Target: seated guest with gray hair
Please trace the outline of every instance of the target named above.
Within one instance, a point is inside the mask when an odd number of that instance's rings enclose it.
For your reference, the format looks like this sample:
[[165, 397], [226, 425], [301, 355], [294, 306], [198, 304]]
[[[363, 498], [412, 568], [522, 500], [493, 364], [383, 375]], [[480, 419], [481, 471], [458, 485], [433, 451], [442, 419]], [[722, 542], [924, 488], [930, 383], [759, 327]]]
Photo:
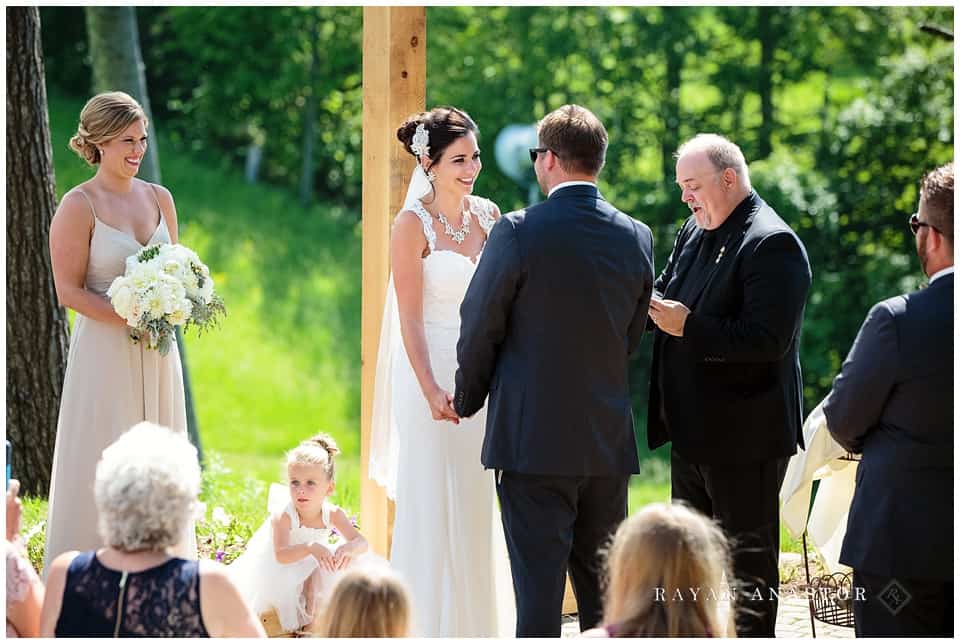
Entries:
[[263, 629], [226, 574], [225, 567], [213, 561], [185, 560], [168, 554], [179, 541], [196, 510], [201, 479], [196, 449], [183, 437], [163, 427], [145, 422], [139, 423], [104, 450], [95, 472], [94, 494], [100, 533], [107, 546], [95, 551], [63, 553], [51, 563], [41, 621], [41, 636], [127, 637], [131, 636], [264, 637]]

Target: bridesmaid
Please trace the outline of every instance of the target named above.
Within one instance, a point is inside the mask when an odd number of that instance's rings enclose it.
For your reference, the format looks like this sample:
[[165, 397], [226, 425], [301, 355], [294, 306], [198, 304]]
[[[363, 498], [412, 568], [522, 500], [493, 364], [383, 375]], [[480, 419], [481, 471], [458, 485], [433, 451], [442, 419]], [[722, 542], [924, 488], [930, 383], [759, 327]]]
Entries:
[[[93, 177], [64, 194], [50, 227], [50, 249], [56, 292], [61, 304], [76, 311], [72, 332], [59, 414], [46, 531], [45, 574], [50, 562], [65, 550], [92, 550], [100, 545], [93, 495], [94, 471], [103, 449], [134, 425], [145, 420], [186, 433], [186, 419], [180, 359], [176, 344], [165, 357], [131, 341], [125, 320], [115, 313], [105, 293], [113, 280], [125, 272], [125, 259], [151, 243], [177, 243], [177, 215], [172, 196], [166, 188], [135, 178], [147, 147], [147, 118], [140, 104], [123, 92], [108, 92], [91, 97], [81, 112], [78, 130], [69, 143], [71, 148], [97, 171]], [[192, 520], [176, 553], [184, 558], [197, 556]]]

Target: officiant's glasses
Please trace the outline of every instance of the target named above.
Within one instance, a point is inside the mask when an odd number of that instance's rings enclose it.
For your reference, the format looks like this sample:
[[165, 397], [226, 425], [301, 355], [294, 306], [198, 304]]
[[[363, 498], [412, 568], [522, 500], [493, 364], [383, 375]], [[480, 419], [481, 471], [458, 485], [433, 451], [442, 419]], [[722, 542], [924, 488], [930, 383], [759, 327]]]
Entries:
[[913, 213], [908, 220], [908, 224], [914, 236], [917, 235], [921, 227], [929, 227], [942, 234], [940, 230], [928, 222], [920, 221], [918, 213]]

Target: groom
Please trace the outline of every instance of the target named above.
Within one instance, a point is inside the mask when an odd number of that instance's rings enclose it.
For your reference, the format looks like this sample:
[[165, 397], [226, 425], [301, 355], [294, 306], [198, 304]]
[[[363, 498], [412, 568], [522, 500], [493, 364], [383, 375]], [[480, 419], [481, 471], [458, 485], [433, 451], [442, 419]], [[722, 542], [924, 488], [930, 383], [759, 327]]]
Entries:
[[523, 210], [504, 215], [493, 229], [462, 305], [454, 409], [462, 418], [476, 413], [490, 394], [481, 464], [494, 470], [517, 602], [517, 636], [559, 636], [566, 571], [570, 569], [582, 630], [597, 626], [602, 616], [598, 550], [626, 516], [628, 478], [639, 470], [627, 376], [629, 356], [641, 342], [653, 286], [652, 235], [648, 227], [616, 209], [601, 196], [595, 183], [605, 159], [607, 132], [594, 114], [582, 107], [568, 104], [547, 115], [538, 125], [539, 146], [530, 151], [538, 181], [548, 200]]

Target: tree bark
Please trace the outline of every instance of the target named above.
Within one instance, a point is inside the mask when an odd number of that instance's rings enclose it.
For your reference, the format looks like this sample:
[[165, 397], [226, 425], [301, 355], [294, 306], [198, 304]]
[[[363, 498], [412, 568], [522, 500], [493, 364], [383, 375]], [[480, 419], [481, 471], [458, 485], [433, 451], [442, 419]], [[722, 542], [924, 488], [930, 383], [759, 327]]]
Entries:
[[[152, 116], [136, 17], [136, 8], [132, 6], [112, 7], [86, 7], [86, 18], [91, 59], [94, 92], [117, 91], [127, 92], [141, 104], [149, 121], [149, 145], [138, 175], [143, 179], [158, 184], [161, 180], [156, 132]], [[191, 442], [195, 445], [202, 460], [202, 455], [198, 424], [194, 404], [185, 348], [181, 331], [177, 327], [176, 337], [181, 360], [188, 431]]]
[[777, 36], [776, 30], [777, 26], [774, 13], [779, 10], [775, 7], [757, 7], [757, 30], [761, 48], [761, 59], [758, 71], [758, 91], [760, 95], [762, 120], [758, 137], [755, 161], [769, 157], [772, 151], [772, 133], [775, 127], [774, 120], [773, 90], [774, 58]]
[[56, 207], [55, 186], [40, 34], [39, 13], [37, 7], [12, 7], [7, 9], [6, 203], [7, 215], [7, 323], [7, 435], [13, 445], [12, 472], [21, 482], [23, 491], [45, 497], [49, 488], [59, 409], [68, 349], [68, 323], [66, 311], [57, 301], [49, 252], [49, 227]]
[[159, 183], [161, 179], [156, 136], [145, 78], [145, 70], [140, 47], [135, 6], [116, 7], [101, 6], [86, 8], [87, 31], [92, 64], [93, 92], [123, 91], [129, 94], [141, 104], [149, 120], [149, 145], [138, 175], [148, 181]]
[[319, 15], [312, 9], [310, 19], [310, 57], [308, 73], [308, 91], [304, 111], [303, 148], [303, 160], [302, 164], [299, 194], [300, 203], [305, 207], [311, 202], [313, 193], [313, 176], [314, 170], [313, 155], [317, 114], [317, 79], [320, 65], [319, 56]]

